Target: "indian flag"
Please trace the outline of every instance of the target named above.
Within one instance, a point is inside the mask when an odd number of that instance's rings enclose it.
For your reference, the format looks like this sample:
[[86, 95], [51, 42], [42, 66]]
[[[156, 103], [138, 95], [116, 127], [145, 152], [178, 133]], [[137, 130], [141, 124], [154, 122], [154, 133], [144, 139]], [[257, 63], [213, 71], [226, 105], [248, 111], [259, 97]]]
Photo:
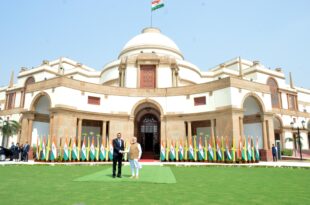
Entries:
[[212, 147], [211, 143], [212, 145], [212, 138], [211, 136], [208, 144], [208, 159], [209, 161], [213, 161], [214, 159], [214, 155]]
[[84, 138], [81, 150], [81, 159], [82, 161], [86, 160], [87, 155], [85, 154], [87, 154], [86, 149], [86, 144], [85, 146], [86, 140], [84, 135]]
[[99, 161], [100, 150], [99, 143], [99, 139], [100, 135], [97, 135], [97, 146], [95, 151], [96, 155], [96, 161]]
[[76, 143], [76, 139], [74, 138], [72, 145], [72, 159], [75, 160], [78, 158], [77, 149]]
[[40, 158], [40, 152], [39, 145], [40, 147], [39, 139], [39, 135], [37, 138], [37, 142], [36, 153], [36, 157], [38, 161]]
[[182, 161], [184, 157], [184, 150], [182, 144], [183, 143], [180, 143], [179, 148], [179, 160]]
[[165, 151], [166, 151], [164, 142], [162, 142], [161, 145], [160, 159], [161, 161], [165, 161], [166, 156], [165, 155]]
[[261, 160], [260, 159], [259, 149], [258, 136], [256, 139], [255, 153], [256, 162], [257, 161]]
[[106, 154], [103, 142], [102, 143], [100, 147], [100, 156], [99, 157], [101, 161], [104, 161], [106, 157]]
[[64, 157], [63, 157], [66, 162], [69, 158], [68, 143], [67, 138], [66, 136], [66, 140], [64, 144], [64, 149], [63, 147], [64, 151]]
[[113, 158], [113, 148], [112, 141], [109, 148], [109, 158], [112, 162]]
[[100, 149], [100, 156], [99, 157], [101, 161], [104, 161], [105, 159], [105, 150], [103, 144], [101, 144]]
[[94, 138], [93, 136], [92, 141], [90, 148], [90, 159], [93, 160], [94, 160], [96, 155], [95, 154]]
[[50, 158], [52, 161], [56, 159], [57, 157], [57, 151], [55, 141], [55, 139], [53, 139], [51, 150], [51, 154]]
[[202, 139], [201, 136], [199, 140], [198, 151], [198, 159], [201, 161], [205, 159], [205, 156], [202, 144]]
[[164, 5], [164, 4], [163, 0], [153, 0], [151, 4], [152, 6], [151, 10], [153, 11], [163, 7]]
[[217, 153], [217, 160], [220, 161], [222, 160], [222, 154], [219, 143], [220, 143], [218, 138], [215, 140], [217, 141], [216, 145]]
[[50, 146], [51, 142], [50, 141], [50, 137], [48, 137], [46, 148], [46, 157], [45, 158], [47, 162], [49, 159], [50, 150]]
[[232, 157], [229, 150], [228, 139], [228, 137], [226, 137], [226, 147], [225, 151], [226, 151], [227, 160], [231, 161], [232, 159]]
[[176, 157], [175, 153], [175, 149], [173, 143], [171, 143], [170, 148], [170, 160], [173, 161], [174, 161]]
[[189, 147], [189, 160], [194, 160], [194, 150], [192, 144], [190, 144]]
[[42, 146], [41, 144], [42, 149], [42, 153], [41, 160], [45, 160], [46, 152], [45, 145], [46, 141], [45, 143], [45, 138], [43, 138], [42, 142], [41, 140]]
[[244, 160], [245, 160], [245, 156], [243, 147], [242, 138], [239, 140], [239, 148], [241, 156], [241, 159]]
[[247, 156], [249, 161], [251, 161], [252, 155], [252, 151], [251, 146], [252, 148], [251, 143], [251, 139], [252, 138], [248, 137], [247, 146]]

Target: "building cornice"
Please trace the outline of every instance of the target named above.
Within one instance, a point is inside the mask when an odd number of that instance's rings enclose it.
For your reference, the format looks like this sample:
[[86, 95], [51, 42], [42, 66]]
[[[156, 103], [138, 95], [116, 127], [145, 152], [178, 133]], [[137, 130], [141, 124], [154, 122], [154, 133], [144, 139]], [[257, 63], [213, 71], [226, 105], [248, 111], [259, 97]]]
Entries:
[[279, 109], [273, 108], [272, 112], [275, 114], [286, 115], [290, 116], [299, 117], [310, 118], [310, 113], [297, 111], [285, 109]]
[[184, 59], [184, 58], [181, 52], [175, 49], [173, 49], [169, 47], [160, 46], [156, 45], [140, 45], [142, 46], [138, 46], [130, 47], [124, 50], [119, 54], [118, 58], [120, 59], [125, 53], [137, 50], [144, 49], [157, 49], [169, 51], [174, 53], [178, 55], [183, 59]]
[[270, 72], [264, 71], [264, 68], [259, 69], [255, 68], [252, 70], [248, 71], [246, 70], [250, 69], [254, 67], [251, 67], [244, 70], [244, 76], [249, 75], [255, 73], [260, 73], [265, 74], [269, 76], [270, 76], [277, 78], [284, 79], [286, 78], [283, 76], [276, 75]]
[[0, 110], [0, 116], [11, 115], [16, 114], [20, 114], [25, 111], [27, 111], [23, 108], [14, 108], [12, 109]]
[[131, 88], [115, 87], [96, 84], [80, 81], [64, 77], [59, 77], [57, 78], [51, 79], [44, 81], [38, 82], [27, 86], [26, 92], [30, 92], [41, 91], [53, 88], [61, 87], [65, 87], [74, 89], [79, 90], [83, 92], [87, 92], [100, 94], [121, 96], [142, 97], [154, 97], [177, 96], [188, 95], [209, 92], [230, 87], [240, 88], [255, 92], [270, 93], [269, 87], [267, 85], [249, 81], [237, 78], [229, 77], [205, 83], [193, 85], [179, 87], [163, 88], [149, 89]]

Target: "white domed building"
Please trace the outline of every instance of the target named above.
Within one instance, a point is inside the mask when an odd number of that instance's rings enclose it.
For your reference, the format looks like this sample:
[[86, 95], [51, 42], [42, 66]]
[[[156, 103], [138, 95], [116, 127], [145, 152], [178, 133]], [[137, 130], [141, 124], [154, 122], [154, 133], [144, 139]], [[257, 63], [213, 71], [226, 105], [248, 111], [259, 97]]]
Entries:
[[282, 149], [297, 149], [296, 136], [296, 131], [291, 129], [291, 122], [300, 125], [303, 121], [306, 128], [301, 130], [303, 152], [309, 152], [310, 104], [310, 90], [296, 87], [290, 78], [290, 84], [285, 84], [286, 77], [280, 68], [272, 70], [265, 67], [258, 62], [237, 58], [224, 62], [205, 72], [193, 64], [184, 60], [183, 54], [176, 43], [155, 28], [146, 28], [139, 34], [126, 43], [115, 61], [107, 64], [99, 71], [67, 58], [62, 58], [51, 61], [44, 60], [42, 64], [32, 69], [22, 68], [18, 75], [18, 80], [15, 84], [12, 80], [8, 86], [0, 88], [0, 118], [5, 119], [12, 119], [20, 122], [22, 126], [21, 133], [7, 141], [0, 137], [0, 142], [6, 145], [12, 141], [23, 143], [27, 141], [35, 145], [38, 137], [51, 136], [55, 137], [58, 146], [64, 143], [65, 137], [74, 137], [78, 140], [82, 140], [84, 132], [88, 137], [90, 132], [101, 136], [104, 143], [114, 138], [119, 131], [125, 140], [135, 135], [141, 144], [145, 158], [158, 158], [161, 142], [179, 142], [184, 141], [194, 136], [228, 136], [230, 145], [234, 138], [236, 145], [240, 136], [248, 136], [257, 137], [262, 160], [271, 160], [271, 144], [277, 144]]

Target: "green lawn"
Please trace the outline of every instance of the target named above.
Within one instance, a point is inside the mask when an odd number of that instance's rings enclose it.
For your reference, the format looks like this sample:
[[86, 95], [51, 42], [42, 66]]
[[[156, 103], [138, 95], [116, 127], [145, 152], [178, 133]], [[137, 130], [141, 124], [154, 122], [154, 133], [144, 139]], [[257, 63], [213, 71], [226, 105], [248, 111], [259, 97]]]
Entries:
[[[111, 168], [110, 166], [47, 166], [43, 165], [33, 166], [19, 166], [0, 166], [0, 205], [15, 204], [86, 204], [145, 204], [149, 205], [154, 204], [272, 204], [310, 204], [309, 194], [310, 188], [310, 169], [276, 168], [217, 167], [148, 167], [144, 166], [141, 171], [141, 176], [139, 180], [128, 180], [129, 172], [128, 167], [124, 167], [124, 178], [112, 180], [109, 175]], [[156, 179], [158, 178], [170, 176], [172, 179], [174, 174], [175, 179], [166, 183], [164, 179]]]

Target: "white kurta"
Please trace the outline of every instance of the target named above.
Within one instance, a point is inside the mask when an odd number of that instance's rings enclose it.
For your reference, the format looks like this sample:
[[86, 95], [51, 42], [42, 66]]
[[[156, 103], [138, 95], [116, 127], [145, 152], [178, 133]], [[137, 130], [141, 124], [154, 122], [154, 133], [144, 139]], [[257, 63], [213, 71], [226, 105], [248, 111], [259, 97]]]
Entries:
[[[138, 159], [129, 160], [131, 168], [137, 168], [141, 169], [142, 167], [138, 160], [140, 159], [142, 154], [142, 150], [140, 145], [138, 142], [138, 146], [139, 154]], [[130, 146], [128, 152], [130, 153]]]

